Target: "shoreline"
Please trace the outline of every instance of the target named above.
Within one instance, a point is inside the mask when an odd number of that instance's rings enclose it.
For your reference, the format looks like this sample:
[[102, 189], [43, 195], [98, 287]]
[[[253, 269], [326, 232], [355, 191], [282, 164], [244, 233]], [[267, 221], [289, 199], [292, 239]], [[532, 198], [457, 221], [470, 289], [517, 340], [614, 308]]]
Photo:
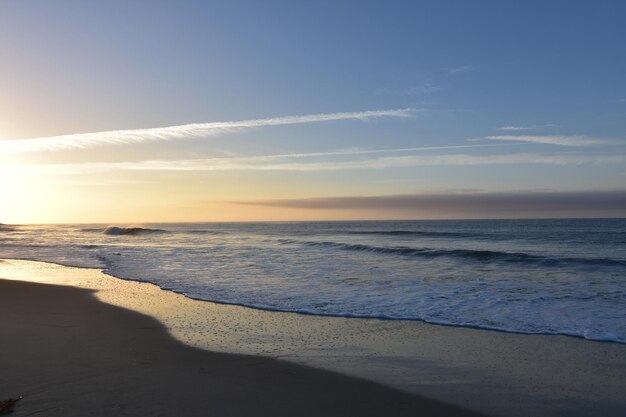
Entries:
[[475, 416], [479, 415], [437, 401], [419, 397], [363, 380], [266, 358], [208, 352], [187, 346], [172, 338], [158, 321], [150, 317], [100, 302], [88, 290], [45, 284], [0, 280], [0, 344], [3, 354], [0, 360], [0, 393], [9, 396], [23, 395], [24, 399], [15, 407], [14, 416], [36, 414], [72, 416], [97, 415], [175, 415], [184, 416], [217, 415], [247, 416], [328, 415], [414, 415], [417, 411], [438, 416]]
[[170, 292], [194, 301], [209, 303], [218, 305], [238, 307], [246, 309], [257, 310], [263, 312], [292, 314], [317, 317], [373, 320], [422, 323], [427, 325], [438, 326], [494, 332], [517, 335], [534, 336], [551, 336], [566, 337], [598, 343], [606, 343], [622, 345], [626, 345], [626, 341], [622, 341], [607, 339], [594, 339], [575, 334], [559, 333], [523, 332], [524, 331], [505, 330], [494, 327], [483, 327], [475, 325], [465, 324], [454, 324], [450, 323], [429, 321], [425, 319], [411, 318], [399, 318], [380, 316], [366, 316], [343, 314], [316, 313], [296, 310], [287, 310], [230, 302], [214, 300], [209, 300], [191, 296], [169, 288], [164, 288], [153, 282], [130, 278], [121, 277], [108, 272], [106, 268], [93, 267], [89, 266], [77, 266], [56, 262], [39, 260], [27, 258], [0, 258], [0, 262], [4, 261], [22, 261], [49, 264], [67, 268], [98, 271], [104, 275], [119, 280], [152, 285], [158, 287], [161, 291]]
[[90, 290], [99, 301], [154, 317], [176, 339], [204, 351], [233, 353], [274, 358], [367, 379], [409, 392], [421, 398], [430, 398], [490, 415], [594, 415], [601, 411], [605, 416], [621, 415], [626, 408], [626, 402], [620, 394], [626, 389], [626, 374], [623, 369], [626, 358], [626, 349], [619, 343], [598, 342], [570, 336], [528, 335], [433, 324], [411, 321], [321, 316], [260, 310], [233, 305], [194, 300], [172, 291], [161, 289], [153, 284], [116, 278], [90, 268], [75, 268], [40, 262], [7, 260], [0, 263], [0, 277], [33, 282], [62, 284]]

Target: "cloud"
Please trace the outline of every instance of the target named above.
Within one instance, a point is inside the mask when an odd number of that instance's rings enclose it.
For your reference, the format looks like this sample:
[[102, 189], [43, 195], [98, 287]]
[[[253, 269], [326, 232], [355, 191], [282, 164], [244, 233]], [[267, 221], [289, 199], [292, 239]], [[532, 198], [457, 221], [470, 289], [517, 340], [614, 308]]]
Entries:
[[556, 145], [576, 147], [609, 144], [613, 143], [613, 142], [603, 139], [596, 138], [580, 135], [569, 136], [565, 135], [498, 135], [496, 136], [488, 136], [484, 139], [492, 140], [505, 141], [526, 142], [535, 143]]
[[447, 75], [455, 75], [472, 71], [474, 70], [474, 67], [470, 65], [462, 65], [464, 66], [452, 67], [454, 68], [449, 68], [446, 72]]
[[74, 134], [48, 137], [14, 140], [6, 140], [0, 141], [0, 152], [16, 153], [88, 148], [107, 145], [120, 145], [159, 141], [203, 138], [245, 129], [274, 126], [313, 123], [330, 121], [351, 120], [365, 120], [384, 117], [408, 117], [417, 109], [405, 108], [405, 109], [334, 113], [279, 117], [273, 118], [190, 124], [156, 128], [121, 130]]
[[219, 158], [221, 159], [263, 160], [302, 158], [318, 157], [327, 156], [345, 156], [369, 154], [394, 153], [422, 151], [443, 150], [471, 148], [479, 148], [499, 146], [513, 146], [519, 144], [483, 144], [477, 145], [474, 144], [470, 145], [457, 145], [435, 146], [410, 147], [404, 148], [359, 149], [355, 149], [337, 150], [321, 152], [295, 153], [289, 153], [243, 157]]
[[536, 128], [529, 126], [504, 126], [502, 127], [495, 128], [498, 130], [513, 131], [515, 131], [532, 130]]
[[382, 196], [349, 196], [293, 199], [279, 199], [248, 201], [234, 201], [230, 204], [316, 210], [382, 210], [388, 212], [398, 211], [417, 215], [421, 213], [436, 213], [442, 217], [449, 215], [466, 217], [487, 217], [513, 215], [538, 215], [570, 213], [607, 214], [626, 214], [626, 189], [615, 191], [572, 191], [566, 192], [550, 191], [489, 192], [467, 193], [386, 195]]
[[[626, 155], [591, 155], [574, 153], [560, 154], [518, 153], [483, 155], [461, 154], [426, 155], [408, 155], [333, 161], [302, 161], [294, 162], [290, 160], [333, 155], [340, 156], [403, 151], [430, 148], [405, 148], [397, 149], [343, 151], [319, 153], [288, 154], [181, 160], [152, 160], [133, 162], [96, 162], [65, 164], [20, 165], [17, 167], [32, 173], [39, 172], [64, 175], [80, 174], [99, 171], [125, 170], [148, 171], [289, 171], [312, 172], [366, 169], [379, 169], [427, 166], [465, 166], [522, 164], [565, 165], [601, 164], [626, 162]], [[477, 147], [481, 145], [462, 145], [461, 147]]]
[[593, 156], [574, 154], [551, 154], [522, 153], [518, 154], [477, 155], [463, 154], [457, 154], [426, 156], [420, 155], [385, 157], [347, 161], [331, 161], [295, 163], [286, 162], [260, 165], [248, 164], [229, 165], [205, 167], [212, 170], [229, 169], [252, 170], [316, 171], [401, 168], [425, 166], [467, 166], [490, 165], [532, 164], [557, 165], [618, 163], [626, 161], [626, 156], [616, 156], [612, 155], [600, 156]]
[[541, 128], [555, 127], [557, 125], [553, 124], [543, 124], [545, 125], [524, 126], [515, 126], [511, 125], [507, 126], [497, 127], [496, 130], [511, 131], [518, 131], [533, 130]]

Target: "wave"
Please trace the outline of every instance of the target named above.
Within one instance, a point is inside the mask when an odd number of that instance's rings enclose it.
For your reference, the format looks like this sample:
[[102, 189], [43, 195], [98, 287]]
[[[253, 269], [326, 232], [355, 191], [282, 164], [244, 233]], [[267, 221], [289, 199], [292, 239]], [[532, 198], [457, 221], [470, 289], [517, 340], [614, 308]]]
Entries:
[[211, 230], [189, 230], [181, 233], [197, 234], [214, 235], [221, 235], [227, 233], [223, 231]]
[[15, 229], [15, 228], [9, 225], [8, 225], [1, 223], [0, 224], [0, 231], [14, 231]]
[[110, 226], [105, 229], [102, 233], [108, 235], [137, 235], [159, 233], [167, 233], [167, 231], [162, 229], [156, 229], [137, 227], [124, 227]]
[[101, 228], [83, 228], [79, 230], [82, 232], [92, 232], [99, 233], [103, 232], [103, 229]]
[[227, 233], [223, 231], [213, 230], [201, 230], [203, 229], [189, 230], [173, 231], [155, 228], [133, 227], [128, 227], [110, 226], [104, 229], [100, 228], [84, 228], [80, 229], [81, 232], [92, 233], [102, 233], [110, 235], [122, 235], [126, 234], [135, 235], [139, 234], [160, 233], [192, 234], [205, 235], [221, 235]]
[[362, 235], [377, 235], [400, 236], [416, 236], [431, 237], [454, 238], [464, 238], [481, 237], [486, 235], [474, 233], [458, 232], [446, 232], [424, 231], [417, 231], [395, 230], [388, 230], [386, 231], [349, 231], [345, 233], [349, 234]]
[[443, 257], [462, 258], [482, 262], [530, 263], [539, 264], [546, 266], [558, 266], [571, 263], [602, 266], [626, 266], [626, 260], [603, 258], [575, 258], [569, 257], [555, 258], [516, 252], [509, 252], [485, 250], [457, 249], [446, 249], [414, 248], [401, 246], [391, 247], [380, 247], [361, 244], [351, 244], [327, 241], [303, 241], [288, 239], [278, 239], [278, 244], [300, 244], [308, 246], [327, 247], [341, 250], [365, 252], [424, 258], [436, 258]]

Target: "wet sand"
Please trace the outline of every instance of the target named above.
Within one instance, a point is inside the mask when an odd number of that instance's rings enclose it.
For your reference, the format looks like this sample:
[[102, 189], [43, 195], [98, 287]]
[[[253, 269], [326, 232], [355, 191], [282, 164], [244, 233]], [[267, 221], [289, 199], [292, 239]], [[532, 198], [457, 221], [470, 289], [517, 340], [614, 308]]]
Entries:
[[455, 407], [363, 380], [267, 358], [213, 353], [187, 346], [174, 339], [158, 321], [150, 317], [98, 301], [89, 290], [60, 286], [12, 281], [0, 281], [0, 394], [4, 397], [23, 395], [24, 399], [18, 404], [13, 415], [78, 416], [310, 416], [466, 416], [477, 415]]
[[[0, 277], [24, 281], [62, 284], [86, 290], [107, 304], [143, 313], [158, 320], [177, 341], [209, 351], [271, 357], [376, 381], [418, 395], [410, 398], [433, 398], [442, 402], [496, 416], [622, 416], [626, 407], [626, 346], [614, 343], [602, 343], [564, 336], [524, 335], [474, 329], [440, 326], [419, 322], [324, 317], [266, 311], [193, 300], [150, 284], [117, 279], [94, 269], [70, 268], [47, 263], [8, 260], [0, 263]], [[337, 409], [338, 415], [353, 415], [349, 408]], [[6, 383], [0, 372], [0, 396]], [[402, 411], [383, 411], [388, 415], [401, 415]], [[7, 314], [2, 313], [0, 323], [6, 323]], [[422, 411], [414, 409], [412, 415], [420, 415]], [[135, 340], [146, 330], [135, 333]], [[278, 364], [288, 366], [282, 361], [269, 361]], [[80, 335], [75, 333], [74, 338], [81, 341]]]

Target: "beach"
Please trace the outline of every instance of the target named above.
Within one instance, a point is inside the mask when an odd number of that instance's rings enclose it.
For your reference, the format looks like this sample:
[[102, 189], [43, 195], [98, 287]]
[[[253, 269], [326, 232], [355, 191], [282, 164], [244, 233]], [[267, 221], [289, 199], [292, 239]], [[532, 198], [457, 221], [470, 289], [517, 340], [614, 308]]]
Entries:
[[486, 415], [622, 415], [626, 403], [620, 393], [626, 388], [625, 370], [626, 349], [621, 344], [592, 342], [573, 337], [525, 335], [426, 324], [420, 322], [319, 317], [299, 314], [272, 312], [193, 300], [150, 284], [116, 279], [93, 269], [68, 267], [38, 262], [4, 260], [0, 268], [0, 296], [0, 340], [1, 362], [0, 393], [5, 397], [24, 395], [24, 399], [17, 405], [15, 415], [169, 415], [473, 415], [469, 410]]
[[99, 302], [90, 291], [68, 287], [0, 280], [0, 370], [0, 392], [5, 396], [24, 396], [12, 415], [83, 416], [158, 416], [162, 415], [193, 416], [209, 415], [230, 416], [276, 416], [299, 415], [307, 416], [388, 415], [472, 416], [477, 415], [436, 401], [423, 398], [359, 379], [260, 357], [211, 353], [186, 346], [172, 338], [160, 323], [153, 318]]

